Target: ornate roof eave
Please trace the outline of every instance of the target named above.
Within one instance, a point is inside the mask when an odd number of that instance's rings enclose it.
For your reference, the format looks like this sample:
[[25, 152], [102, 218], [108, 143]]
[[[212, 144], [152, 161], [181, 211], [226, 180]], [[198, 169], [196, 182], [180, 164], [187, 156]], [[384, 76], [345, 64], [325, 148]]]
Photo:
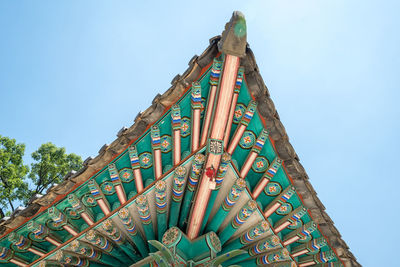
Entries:
[[[195, 55], [188, 63], [189, 67], [182, 75], [176, 75], [171, 82], [172, 86], [163, 94], [159, 94], [154, 98], [150, 107], [143, 112], [139, 113], [134, 120], [134, 124], [128, 128], [124, 127], [117, 133], [117, 138], [109, 145], [105, 145], [99, 150], [99, 154], [94, 158], [89, 158], [84, 161], [84, 167], [76, 173], [70, 173], [65, 177], [63, 182], [49, 189], [45, 195], [32, 201], [25, 209], [16, 211], [9, 219], [0, 221], [0, 233], [4, 236], [47, 209], [60, 200], [99, 171], [104, 168], [116, 157], [151, 127], [186, 91], [190, 86], [201, 74], [202, 69], [211, 64], [218, 53], [219, 49], [231, 51], [229, 36], [223, 35], [210, 38], [210, 44], [200, 56]], [[246, 81], [251, 95], [258, 104], [257, 108], [269, 132], [270, 137], [287, 173], [291, 178], [296, 190], [301, 196], [305, 206], [310, 212], [313, 219], [319, 226], [320, 230], [346, 266], [360, 266], [337, 230], [309, 181], [306, 173], [294, 149], [290, 143], [288, 136], [271, 99], [268, 90], [261, 76], [253, 53], [246, 43], [245, 48], [245, 55], [239, 52], [236, 55], [241, 57], [241, 64], [244, 68]], [[229, 29], [232, 19], [224, 29]], [[244, 49], [239, 46], [239, 50]]]

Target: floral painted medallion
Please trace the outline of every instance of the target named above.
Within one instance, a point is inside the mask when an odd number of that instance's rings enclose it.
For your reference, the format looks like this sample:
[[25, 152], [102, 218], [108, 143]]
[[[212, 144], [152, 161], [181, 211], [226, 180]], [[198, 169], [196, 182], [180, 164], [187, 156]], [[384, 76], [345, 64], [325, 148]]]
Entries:
[[93, 207], [97, 205], [97, 204], [93, 196], [89, 193], [83, 196], [81, 200], [82, 200], [83, 204], [88, 207]]
[[280, 215], [285, 215], [289, 214], [292, 210], [293, 208], [291, 204], [286, 202], [287, 203], [283, 203], [276, 211], [277, 214]]
[[269, 182], [264, 189], [265, 194], [268, 196], [275, 196], [281, 193], [282, 189], [281, 185], [277, 182]]
[[102, 191], [105, 195], [111, 195], [115, 193], [115, 190], [113, 185], [112, 182], [108, 181], [103, 182], [100, 186], [100, 187]]
[[300, 219], [294, 221], [288, 226], [289, 227], [287, 228], [292, 230], [300, 228], [303, 224], [302, 220]]
[[243, 134], [243, 135], [239, 143], [240, 147], [244, 149], [249, 149], [253, 146], [256, 139], [256, 135], [251, 131], [250, 130], [246, 130]]
[[242, 117], [246, 110], [246, 106], [244, 104], [238, 103], [240, 104], [237, 104], [234, 112], [233, 121], [234, 124], [238, 124], [240, 121]]
[[145, 169], [146, 169], [150, 168], [153, 164], [153, 160], [152, 155], [150, 152], [144, 152], [140, 154], [139, 157], [140, 166]]
[[119, 176], [122, 182], [127, 183], [131, 182], [134, 178], [133, 171], [131, 168], [124, 168], [119, 171]]
[[166, 153], [170, 152], [172, 148], [172, 140], [171, 136], [167, 135], [163, 135], [162, 137], [161, 135], [160, 142], [161, 152]]
[[253, 171], [257, 172], [258, 173], [262, 173], [266, 171], [269, 165], [269, 163], [265, 156], [258, 156], [255, 160], [252, 166]]
[[183, 117], [181, 121], [181, 135], [182, 137], [186, 137], [190, 135], [190, 131], [191, 131], [190, 127], [191, 123], [190, 118], [186, 117]]
[[80, 215], [73, 209], [69, 207], [67, 207], [64, 211], [64, 212], [68, 217], [69, 218], [76, 220], [76, 219], [80, 219]]

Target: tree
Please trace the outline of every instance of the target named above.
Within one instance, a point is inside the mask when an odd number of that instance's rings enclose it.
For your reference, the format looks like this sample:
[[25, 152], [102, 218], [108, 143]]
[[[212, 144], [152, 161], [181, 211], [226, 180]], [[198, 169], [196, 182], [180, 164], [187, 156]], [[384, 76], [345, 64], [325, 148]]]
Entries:
[[70, 171], [75, 170], [75, 171], [79, 170], [82, 166], [82, 161], [81, 157], [75, 154], [66, 154], [65, 148], [58, 148], [53, 144], [49, 142], [41, 145], [36, 151], [31, 154], [32, 157], [35, 162], [31, 164], [31, 171], [28, 176], [32, 181], [34, 188], [30, 194], [31, 196], [35, 194], [40, 194], [46, 189], [52, 186], [53, 184], [61, 182], [63, 177]]
[[23, 158], [25, 150], [25, 145], [21, 143], [17, 143], [16, 140], [8, 137], [2, 137], [0, 134], [0, 207], [0, 218], [5, 216], [3, 209], [15, 211], [15, 208], [13, 202], [22, 198], [26, 195], [28, 188], [28, 184], [24, 182], [24, 178], [28, 171], [28, 166], [23, 164]]

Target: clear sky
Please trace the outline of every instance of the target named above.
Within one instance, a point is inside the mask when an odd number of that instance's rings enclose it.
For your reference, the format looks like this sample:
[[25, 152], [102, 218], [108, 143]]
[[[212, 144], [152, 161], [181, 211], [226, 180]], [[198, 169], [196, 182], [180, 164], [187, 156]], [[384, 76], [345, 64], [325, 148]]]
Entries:
[[5, 1], [0, 1], [0, 135], [8, 136], [26, 144], [26, 158], [43, 143], [50, 141], [86, 158], [95, 156], [102, 145], [113, 141], [120, 127], [131, 125], [137, 113], [146, 109], [156, 94], [169, 89], [172, 78], [186, 70], [188, 61], [207, 47], [208, 39], [221, 33], [233, 10], [241, 10], [246, 15], [248, 30], [248, 41], [255, 55], [262, 75], [294, 147], [328, 213], [359, 262], [365, 266], [396, 266], [398, 249], [399, 231], [391, 226], [399, 221], [398, 193], [400, 184], [398, 171], [399, 127], [400, 42], [399, 1], [353, 1], [349, 0], [311, 1], [197, 1], [192, 3], [171, 1], [35, 1]]

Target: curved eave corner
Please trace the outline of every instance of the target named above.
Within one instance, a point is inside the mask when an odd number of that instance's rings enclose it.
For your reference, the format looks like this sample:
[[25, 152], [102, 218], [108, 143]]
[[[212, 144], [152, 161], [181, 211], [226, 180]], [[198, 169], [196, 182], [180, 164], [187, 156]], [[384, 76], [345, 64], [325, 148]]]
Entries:
[[[288, 136], [275, 108], [274, 104], [270, 97], [269, 92], [261, 76], [253, 53], [246, 42], [236, 40], [229, 41], [233, 38], [241, 38], [240, 34], [235, 36], [223, 33], [222, 38], [218, 36], [211, 38], [209, 47], [199, 56], [195, 56], [190, 60], [188, 69], [181, 75], [177, 75], [171, 82], [172, 86], [162, 95], [158, 95], [154, 98], [150, 107], [137, 115], [132, 126], [128, 128], [124, 127], [117, 133], [117, 138], [109, 145], [105, 145], [99, 150], [99, 154], [94, 158], [89, 158], [85, 160], [83, 168], [76, 173], [71, 173], [67, 175], [62, 183], [49, 189], [45, 195], [32, 201], [25, 209], [18, 210], [9, 218], [3, 218], [0, 222], [0, 230], [1, 238], [43, 212], [66, 196], [76, 188], [106, 166], [151, 127], [185, 92], [196, 79], [200, 76], [203, 69], [212, 63], [219, 51], [232, 53], [241, 58], [241, 64], [244, 68], [246, 82], [253, 98], [258, 104], [257, 108], [259, 113], [264, 121], [279, 157], [283, 160], [285, 169], [297, 191], [301, 195], [304, 205], [310, 212], [313, 219], [319, 226], [320, 231], [328, 240], [331, 246], [346, 266], [360, 266], [346, 244], [342, 239], [332, 220], [325, 211], [325, 208], [317, 196], [299, 159], [289, 140]], [[241, 17], [242, 13], [234, 13], [232, 19]], [[229, 22], [224, 30], [229, 32]]]

